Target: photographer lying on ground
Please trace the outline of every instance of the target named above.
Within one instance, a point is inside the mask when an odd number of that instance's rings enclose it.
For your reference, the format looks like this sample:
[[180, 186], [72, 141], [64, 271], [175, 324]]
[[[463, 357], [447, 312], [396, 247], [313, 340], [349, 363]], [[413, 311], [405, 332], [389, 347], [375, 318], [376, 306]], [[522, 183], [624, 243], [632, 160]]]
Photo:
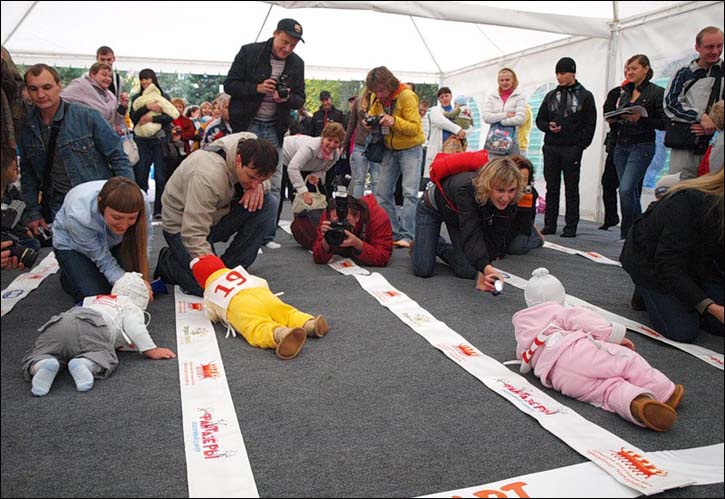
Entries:
[[[355, 198], [347, 194], [347, 187], [350, 177], [346, 175], [346, 181], [338, 183], [335, 196], [321, 216], [316, 239], [312, 248], [314, 261], [321, 264], [328, 263], [334, 254], [352, 258], [360, 264], [374, 266], [386, 266], [392, 255], [392, 231], [391, 224], [386, 212], [377, 203], [373, 195], [367, 195], [360, 198]], [[296, 240], [304, 246], [305, 237], [300, 237], [299, 222], [296, 218], [292, 225], [292, 231]]]

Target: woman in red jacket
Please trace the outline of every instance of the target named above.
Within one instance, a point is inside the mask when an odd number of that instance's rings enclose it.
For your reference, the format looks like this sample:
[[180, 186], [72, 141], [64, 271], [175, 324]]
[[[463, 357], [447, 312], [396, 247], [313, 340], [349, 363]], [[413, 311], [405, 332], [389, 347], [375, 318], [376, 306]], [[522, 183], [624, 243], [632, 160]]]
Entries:
[[378, 205], [373, 195], [366, 195], [361, 198], [347, 197], [347, 215], [345, 219], [349, 225], [345, 226], [334, 224], [340, 222], [338, 216], [340, 203], [333, 199], [321, 217], [316, 240], [313, 247], [313, 258], [316, 263], [325, 264], [336, 254], [351, 258], [360, 264], [381, 267], [387, 265], [391, 257], [393, 246], [391, 222], [385, 210]]

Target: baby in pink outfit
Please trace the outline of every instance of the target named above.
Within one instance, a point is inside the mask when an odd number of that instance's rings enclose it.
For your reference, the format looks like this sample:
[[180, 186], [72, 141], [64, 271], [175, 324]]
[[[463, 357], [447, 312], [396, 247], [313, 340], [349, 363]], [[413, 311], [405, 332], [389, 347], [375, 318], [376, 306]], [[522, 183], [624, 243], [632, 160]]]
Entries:
[[564, 307], [565, 293], [560, 281], [541, 268], [534, 271], [525, 291], [528, 308], [517, 312], [513, 317], [517, 347], [517, 358], [522, 359], [521, 372], [528, 372], [531, 368], [543, 384], [566, 395], [618, 414], [632, 423], [658, 431], [668, 431], [676, 420], [676, 410], [684, 392], [682, 385], [675, 385], [663, 373], [649, 365], [646, 360], [634, 351], [634, 344], [625, 337], [626, 330], [623, 325], [611, 323], [592, 311], [582, 307]]

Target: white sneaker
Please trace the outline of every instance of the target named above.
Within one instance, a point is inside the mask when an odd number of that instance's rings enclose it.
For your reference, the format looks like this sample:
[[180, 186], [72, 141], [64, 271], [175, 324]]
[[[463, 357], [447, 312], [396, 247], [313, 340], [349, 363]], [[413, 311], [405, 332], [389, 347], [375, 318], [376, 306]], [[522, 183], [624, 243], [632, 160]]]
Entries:
[[281, 248], [281, 244], [278, 243], [274, 241], [270, 241], [264, 245], [266, 247], [270, 249], [277, 249]]

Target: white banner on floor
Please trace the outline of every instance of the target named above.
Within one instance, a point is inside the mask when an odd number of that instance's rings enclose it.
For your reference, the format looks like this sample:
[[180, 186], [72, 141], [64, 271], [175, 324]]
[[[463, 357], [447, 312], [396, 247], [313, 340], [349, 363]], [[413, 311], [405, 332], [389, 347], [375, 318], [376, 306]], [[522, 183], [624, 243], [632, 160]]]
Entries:
[[205, 314], [202, 298], [183, 293], [179, 286], [175, 286], [176, 326], [177, 346], [188, 484], [190, 497], [259, 497], [256, 485], [233, 403], [213, 326]]
[[[641, 495], [638, 491], [623, 485], [592, 463], [574, 465], [526, 475], [483, 485], [423, 496], [429, 498], [519, 497], [554, 498], [594, 498], [598, 497], [627, 498], [637, 497]], [[723, 443], [709, 446], [682, 450], [653, 452], [649, 454], [671, 469], [677, 469], [694, 481], [693, 485], [705, 485], [723, 482], [723, 452], [724, 448]]]
[[[566, 294], [566, 305], [579, 306], [592, 310], [611, 322], [616, 322], [625, 326], [626, 328], [672, 346], [698, 358], [703, 361], [721, 370], [724, 369], [724, 355], [698, 345], [679, 342], [669, 339], [651, 328], [633, 320], [618, 315], [596, 306], [574, 296]], [[506, 282], [520, 289], [525, 289], [527, 281], [506, 271], [501, 269], [497, 269], [504, 277]]]
[[598, 465], [619, 482], [648, 495], [691, 484], [692, 480], [673, 468], [668, 468], [642, 451], [617, 436], [585, 419], [569, 408], [559, 403], [518, 374], [512, 372], [498, 361], [483, 354], [460, 335], [433, 316], [405, 294], [395, 288], [379, 273], [366, 274], [351, 271], [357, 265], [350, 260], [337, 258], [329, 265], [337, 270], [344, 269], [346, 274], [351, 274], [365, 290], [426, 340], [496, 393], [505, 398], [521, 411], [536, 419], [546, 429], [585, 457]]
[[0, 292], [0, 318], [11, 311], [18, 302], [27, 297], [29, 293], [39, 287], [42, 282], [49, 276], [55, 273], [59, 270], [59, 266], [53, 252], [50, 252], [38, 265], [29, 271], [23, 273], [13, 280], [8, 287]]
[[617, 266], [621, 267], [621, 263], [604, 256], [599, 253], [592, 251], [587, 252], [567, 247], [547, 241], [545, 241], [543, 247], [569, 254], [582, 256], [595, 262], [607, 265]]

